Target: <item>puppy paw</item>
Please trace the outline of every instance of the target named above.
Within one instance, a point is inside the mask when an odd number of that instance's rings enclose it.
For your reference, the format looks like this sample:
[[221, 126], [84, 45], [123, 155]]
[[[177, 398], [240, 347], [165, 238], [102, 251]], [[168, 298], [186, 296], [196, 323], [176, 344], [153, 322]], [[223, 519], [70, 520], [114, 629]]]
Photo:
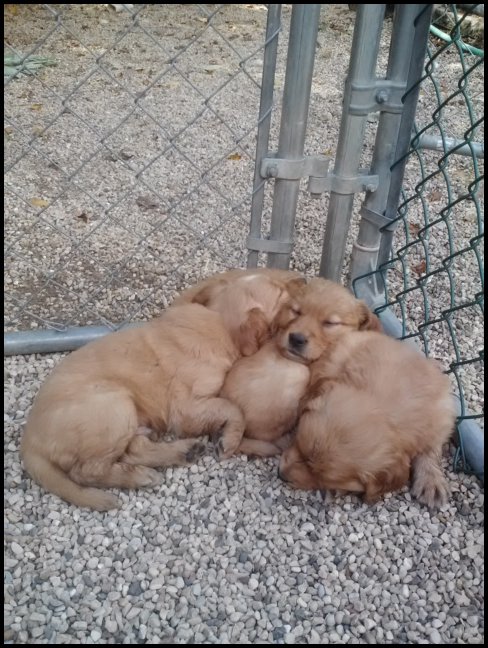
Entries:
[[206, 446], [202, 443], [198, 441], [199, 442], [193, 442], [191, 446], [185, 453], [185, 461], [189, 463], [195, 462], [205, 454], [206, 450]]
[[163, 483], [164, 479], [164, 474], [154, 469], [150, 468], [146, 468], [144, 472], [144, 476], [141, 480], [140, 485], [142, 487], [154, 487], [158, 486]]
[[436, 479], [418, 479], [413, 482], [411, 490], [412, 494], [416, 499], [430, 508], [440, 508], [446, 504], [448, 499], [449, 491], [448, 485], [444, 477], [439, 477]]
[[225, 435], [222, 430], [212, 435], [212, 439], [214, 446], [214, 454], [216, 458], [220, 460], [229, 458], [236, 453], [239, 447], [241, 439], [240, 438], [236, 440], [231, 437]]

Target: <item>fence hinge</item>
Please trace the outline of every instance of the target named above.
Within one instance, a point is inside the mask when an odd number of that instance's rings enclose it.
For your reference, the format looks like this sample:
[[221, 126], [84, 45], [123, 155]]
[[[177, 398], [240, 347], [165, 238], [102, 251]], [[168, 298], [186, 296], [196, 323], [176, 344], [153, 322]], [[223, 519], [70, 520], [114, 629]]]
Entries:
[[402, 97], [405, 92], [406, 86], [406, 82], [393, 81], [386, 79], [377, 79], [371, 83], [362, 84], [355, 82], [346, 82], [346, 99], [344, 103], [348, 108], [349, 114], [356, 115], [366, 115], [376, 111], [395, 113], [401, 113], [403, 109]]
[[261, 161], [260, 173], [263, 178], [271, 178], [287, 180], [298, 180], [309, 176], [308, 190], [313, 197], [318, 197], [327, 190], [337, 193], [346, 195], [364, 191], [374, 192], [378, 187], [379, 179], [377, 175], [371, 175], [368, 169], [359, 169], [358, 175], [350, 177], [338, 176], [328, 169], [332, 158], [324, 156], [310, 156], [295, 160], [279, 158], [268, 154], [269, 157], [265, 158]]

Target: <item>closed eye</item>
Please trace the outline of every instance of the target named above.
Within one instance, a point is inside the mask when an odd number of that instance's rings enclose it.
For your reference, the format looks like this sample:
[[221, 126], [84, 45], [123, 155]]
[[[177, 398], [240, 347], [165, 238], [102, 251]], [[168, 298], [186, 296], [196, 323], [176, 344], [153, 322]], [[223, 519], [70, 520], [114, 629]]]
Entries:
[[291, 311], [293, 315], [297, 316], [297, 317], [301, 315], [301, 310], [295, 307], [291, 307]]
[[342, 325], [342, 322], [338, 321], [334, 321], [324, 320], [321, 324], [325, 327], [330, 327], [335, 326]]

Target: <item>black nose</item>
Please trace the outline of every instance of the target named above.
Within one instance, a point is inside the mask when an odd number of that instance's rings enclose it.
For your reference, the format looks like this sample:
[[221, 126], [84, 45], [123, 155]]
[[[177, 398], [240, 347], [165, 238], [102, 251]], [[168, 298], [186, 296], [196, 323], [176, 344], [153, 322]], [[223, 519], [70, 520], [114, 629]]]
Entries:
[[307, 339], [303, 334], [299, 333], [290, 333], [289, 336], [289, 344], [292, 348], [296, 349], [300, 349], [304, 347], [307, 343]]

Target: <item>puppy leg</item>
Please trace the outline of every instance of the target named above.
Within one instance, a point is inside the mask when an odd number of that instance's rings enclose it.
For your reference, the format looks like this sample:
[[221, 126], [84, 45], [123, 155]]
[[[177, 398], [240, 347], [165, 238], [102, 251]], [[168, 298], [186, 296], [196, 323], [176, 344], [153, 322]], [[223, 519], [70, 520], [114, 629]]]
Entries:
[[431, 449], [430, 451], [415, 457], [412, 463], [412, 483], [411, 490], [413, 495], [421, 502], [430, 507], [442, 507], [447, 501], [449, 490], [448, 485], [440, 464], [440, 450]]
[[237, 450], [237, 453], [245, 454], [249, 456], [268, 457], [279, 455], [281, 452], [280, 448], [272, 443], [265, 441], [247, 438], [243, 438]]
[[182, 439], [171, 442], [154, 442], [147, 437], [142, 435], [138, 435], [133, 438], [127, 447], [126, 452], [121, 459], [123, 463], [135, 465], [140, 465], [152, 467], [164, 467], [176, 465], [184, 465], [197, 459], [203, 455], [205, 447], [202, 443], [197, 442], [192, 439]]
[[185, 411], [180, 413], [174, 422], [176, 429], [180, 430], [180, 435], [186, 437], [203, 436], [210, 433], [216, 444], [216, 449], [220, 458], [228, 458], [237, 451], [245, 430], [245, 423], [243, 415], [238, 407], [224, 398], [209, 398], [196, 400], [186, 404]]
[[115, 462], [113, 463], [109, 460], [94, 460], [92, 461], [87, 461], [73, 468], [70, 473], [71, 478], [78, 483], [89, 486], [124, 488], [135, 488], [153, 486], [160, 484], [163, 476], [157, 471], [147, 467], [139, 465], [130, 465], [126, 463]]

